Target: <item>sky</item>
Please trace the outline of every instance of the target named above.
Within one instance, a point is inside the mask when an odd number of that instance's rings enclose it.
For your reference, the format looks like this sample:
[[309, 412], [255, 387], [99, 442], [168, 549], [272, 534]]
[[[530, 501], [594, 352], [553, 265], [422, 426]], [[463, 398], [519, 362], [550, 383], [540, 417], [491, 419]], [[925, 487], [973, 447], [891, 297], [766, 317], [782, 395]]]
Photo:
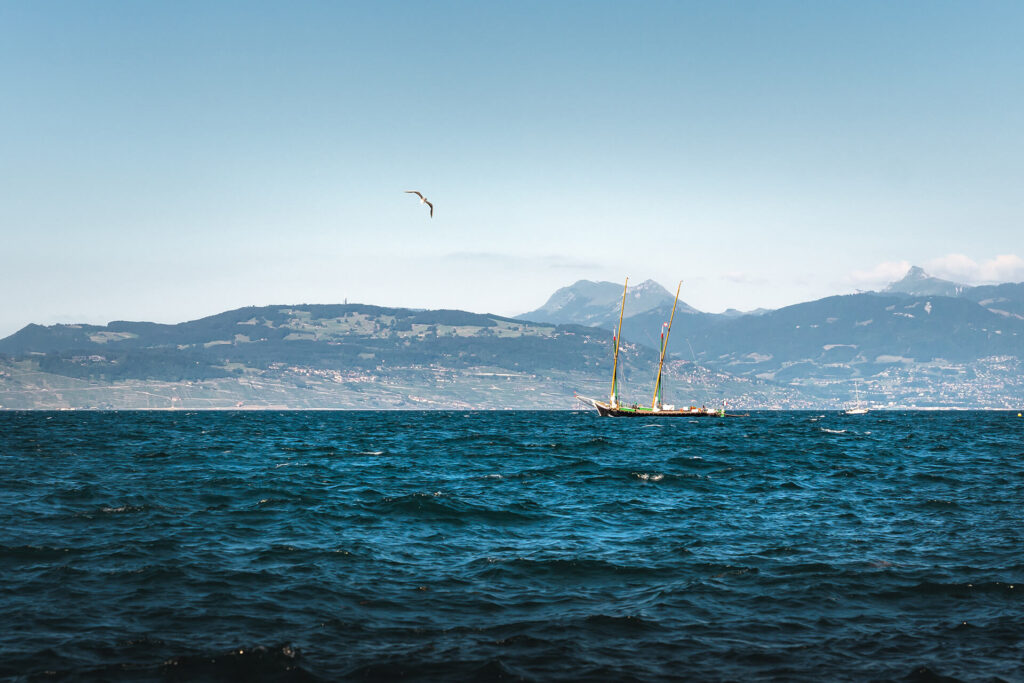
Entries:
[[[684, 282], [681, 299], [700, 310], [774, 308], [830, 295], [883, 287], [917, 264], [933, 275], [971, 284], [1024, 280], [1024, 2], [556, 2], [112, 2], [0, 2], [0, 337], [31, 323], [183, 322], [241, 306], [341, 302], [514, 314], [539, 308], [555, 290], [579, 280]], [[434, 218], [405, 190], [421, 190], [435, 205]]]

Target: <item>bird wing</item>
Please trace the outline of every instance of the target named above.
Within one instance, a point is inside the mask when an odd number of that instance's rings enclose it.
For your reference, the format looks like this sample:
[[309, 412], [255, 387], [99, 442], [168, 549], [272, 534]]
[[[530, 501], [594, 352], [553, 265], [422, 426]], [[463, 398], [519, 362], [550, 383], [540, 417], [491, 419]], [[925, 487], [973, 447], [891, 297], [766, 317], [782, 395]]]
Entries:
[[423, 199], [423, 195], [418, 191], [403, 191], [406, 193], [412, 193], [417, 195], [418, 196], [422, 199]]
[[424, 199], [424, 203], [426, 203], [430, 208], [430, 217], [434, 216], [433, 215], [433, 204], [430, 202]]

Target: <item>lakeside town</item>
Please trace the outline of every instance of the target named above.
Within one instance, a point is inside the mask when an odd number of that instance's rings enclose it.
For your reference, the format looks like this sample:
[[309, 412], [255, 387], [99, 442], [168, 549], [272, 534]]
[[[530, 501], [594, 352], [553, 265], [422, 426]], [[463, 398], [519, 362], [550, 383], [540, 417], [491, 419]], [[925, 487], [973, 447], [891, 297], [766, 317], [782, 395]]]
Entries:
[[[579, 408], [573, 393], [604, 395], [608, 379], [597, 374], [511, 372], [495, 367], [455, 368], [435, 364], [348, 370], [329, 369], [275, 362], [265, 370], [251, 370], [227, 377], [185, 381], [131, 380], [110, 382], [61, 376], [41, 371], [29, 361], [0, 363], [0, 410], [90, 409], [94, 410], [301, 409], [419, 409], [448, 410], [543, 409], [570, 410]], [[911, 363], [892, 368], [856, 384], [863, 402], [874, 410], [994, 409], [1019, 410], [1024, 392], [1021, 363], [1014, 356], [985, 358], [973, 364]], [[709, 371], [684, 360], [666, 364], [666, 399], [679, 403], [718, 405], [727, 400], [730, 407], [747, 410], [842, 410], [852, 399], [835, 397], [837, 391], [849, 392], [853, 388], [849, 381], [803, 379], [790, 386]], [[624, 391], [642, 399], [648, 390], [646, 382], [630, 382]]]

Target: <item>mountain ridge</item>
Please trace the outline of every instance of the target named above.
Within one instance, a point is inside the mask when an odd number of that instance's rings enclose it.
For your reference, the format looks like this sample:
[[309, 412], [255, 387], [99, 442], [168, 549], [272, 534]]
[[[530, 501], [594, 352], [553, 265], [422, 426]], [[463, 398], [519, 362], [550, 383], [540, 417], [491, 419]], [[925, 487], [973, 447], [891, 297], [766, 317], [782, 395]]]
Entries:
[[[518, 319], [569, 323], [614, 328], [619, 316], [622, 286], [612, 282], [580, 280], [555, 292], [541, 308], [514, 317]], [[1024, 315], [1024, 282], [973, 286], [933, 277], [918, 266], [911, 266], [902, 278], [872, 293], [915, 296], [945, 296], [953, 298], [962, 297], [983, 304], [1007, 304], [1007, 310], [994, 309], [1006, 315]], [[631, 296], [627, 296], [623, 320], [638, 316], [648, 316], [656, 310], [667, 319], [671, 311], [672, 297], [668, 290], [652, 280], [647, 280], [636, 286], [644, 293], [657, 292], [656, 296], [645, 298], [640, 306]], [[778, 309], [759, 308], [749, 311], [738, 311], [732, 307], [721, 313], [705, 313], [680, 300], [676, 313], [734, 318], [746, 315], [762, 315]], [[600, 301], [591, 300], [592, 292], [601, 291]], [[800, 305], [807, 302], [799, 302], [788, 306]]]
[[[609, 321], [618, 319], [624, 286], [605, 281], [580, 280], [572, 285], [558, 289], [540, 308], [514, 317], [518, 319], [540, 322], [551, 322], [555, 320], [590, 326], [608, 326]], [[632, 315], [642, 314], [654, 309], [671, 306], [674, 296], [665, 288], [653, 280], [648, 279], [630, 287], [626, 294], [627, 306]], [[680, 300], [677, 312], [694, 313], [700, 312]]]
[[[603, 396], [610, 375], [611, 343], [622, 294], [621, 284], [580, 281], [549, 298], [546, 322], [448, 309], [422, 310], [358, 304], [287, 305], [240, 308], [178, 324], [118, 320], [106, 324], [28, 325], [0, 341], [0, 407], [232, 407], [425, 408], [572, 407], [574, 391]], [[1024, 282], [970, 287], [939, 281], [945, 294], [918, 294], [917, 285], [934, 288], [936, 279], [915, 270], [902, 280], [904, 289], [827, 297], [768, 311], [710, 314], [688, 307], [675, 317], [665, 372], [682, 392], [698, 386], [738, 407], [836, 407], [849, 398], [853, 382], [859, 382], [866, 401], [885, 407], [1012, 407], [1024, 401]], [[653, 378], [660, 330], [671, 309], [671, 294], [648, 280], [627, 301], [620, 362], [643, 398], [648, 377]], [[597, 299], [569, 291], [578, 285]], [[579, 319], [600, 322], [581, 326]]]
[[881, 290], [881, 293], [901, 293], [919, 296], [937, 295], [955, 297], [971, 287], [969, 286], [933, 277], [927, 274], [922, 267], [912, 266], [907, 272], [902, 279], [891, 283]]

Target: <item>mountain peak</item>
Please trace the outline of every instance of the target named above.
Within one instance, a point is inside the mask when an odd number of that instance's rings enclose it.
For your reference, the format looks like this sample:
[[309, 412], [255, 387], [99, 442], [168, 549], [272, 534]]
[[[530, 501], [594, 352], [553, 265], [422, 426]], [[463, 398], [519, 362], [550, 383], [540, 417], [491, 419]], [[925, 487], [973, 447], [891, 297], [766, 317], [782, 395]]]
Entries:
[[885, 293], [896, 293], [909, 294], [915, 296], [944, 296], [955, 297], [960, 295], [966, 287], [965, 285], [931, 276], [922, 268], [918, 266], [912, 266], [901, 280], [891, 283], [881, 291]]
[[[602, 326], [613, 329], [619, 317], [623, 285], [618, 283], [581, 280], [572, 285], [558, 289], [541, 308], [516, 317], [521, 319], [539, 322], [571, 323], [589, 326]], [[671, 309], [674, 295], [654, 280], [649, 279], [636, 284], [630, 284], [628, 288], [625, 314], [627, 318], [659, 309]], [[678, 311], [696, 313], [697, 310], [680, 301]]]
[[656, 292], [671, 295], [669, 291], [661, 285], [652, 279], [648, 279], [638, 284], [633, 285], [630, 289], [634, 292]]

